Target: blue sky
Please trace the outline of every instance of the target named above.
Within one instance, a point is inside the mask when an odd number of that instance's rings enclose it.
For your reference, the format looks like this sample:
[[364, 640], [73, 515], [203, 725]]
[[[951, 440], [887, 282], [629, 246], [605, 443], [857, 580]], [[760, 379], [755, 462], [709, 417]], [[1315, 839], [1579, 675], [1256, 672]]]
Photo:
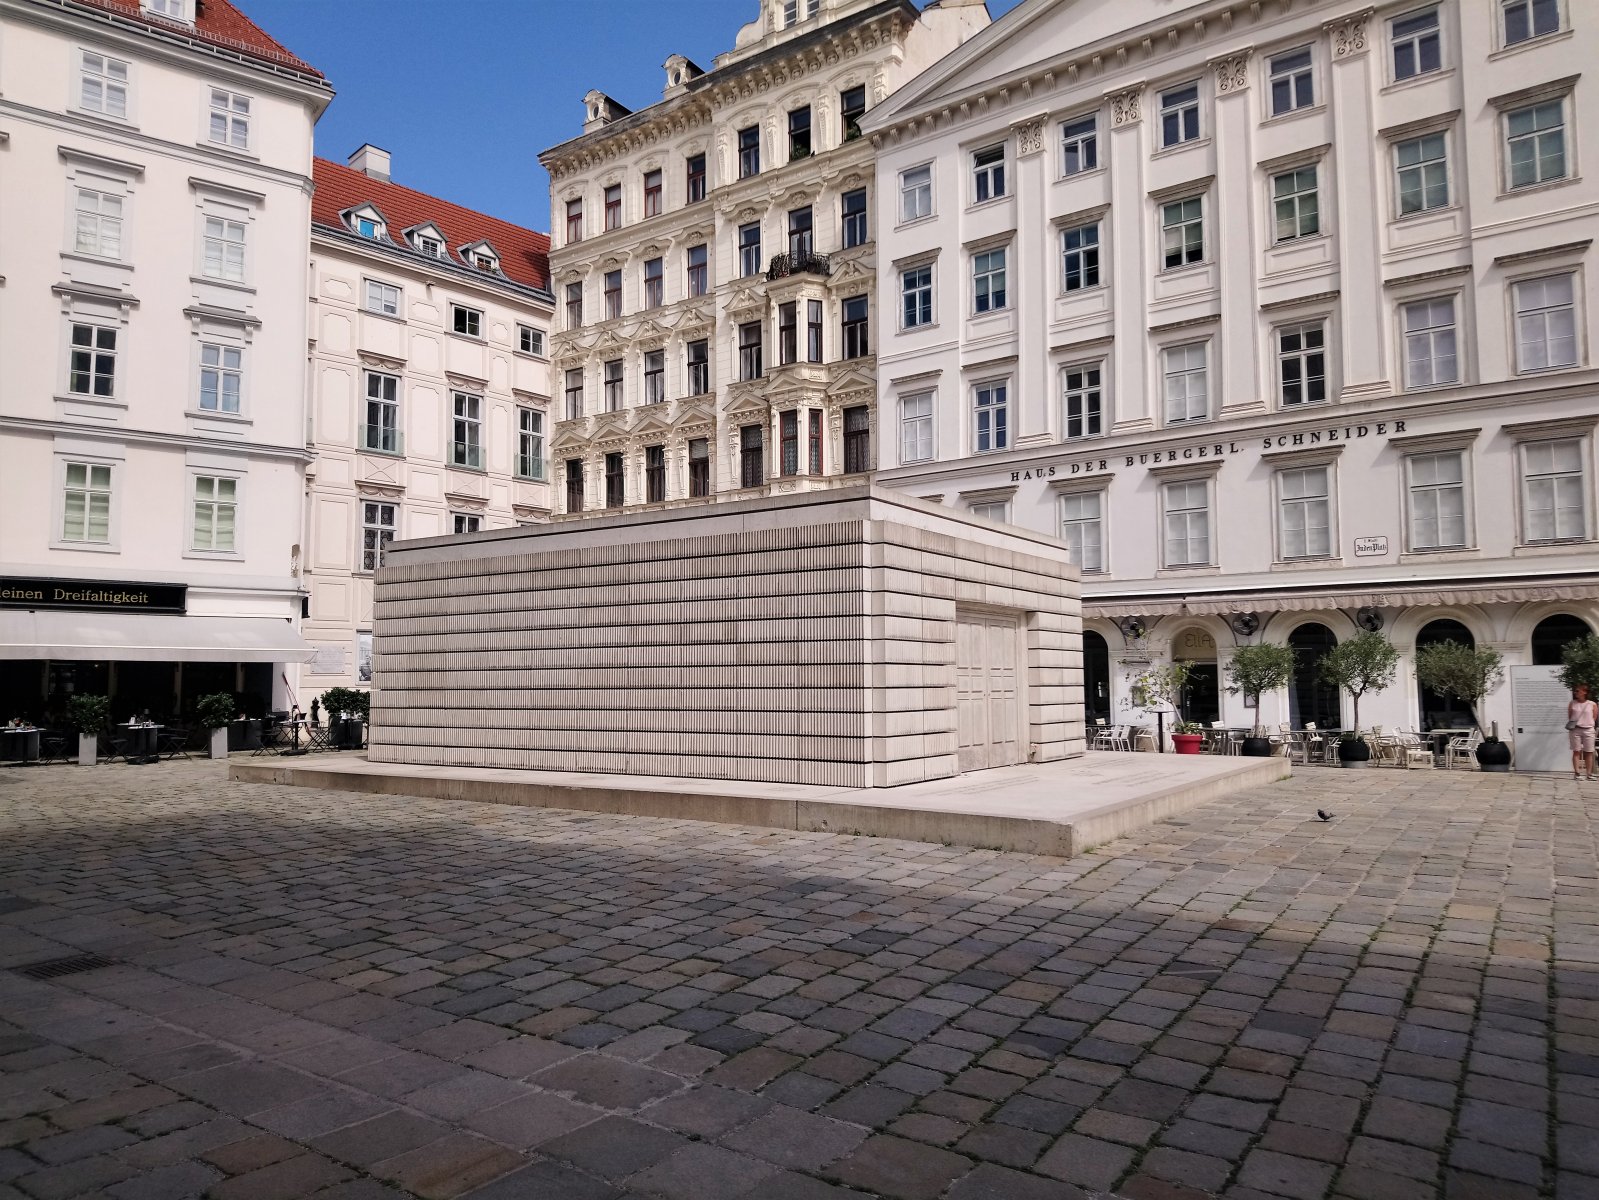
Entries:
[[[317, 126], [317, 154], [341, 162], [362, 142], [372, 142], [393, 153], [395, 181], [517, 223], [548, 230], [547, 179], [536, 154], [581, 132], [582, 96], [596, 86], [635, 110], [660, 98], [665, 57], [678, 51], [708, 69], [714, 56], [730, 47], [738, 27], [757, 16], [759, 0], [460, 0], [442, 6], [418, 0], [235, 0], [249, 17], [328, 76], [338, 94]], [[1021, 0], [988, 0], [995, 17]]]

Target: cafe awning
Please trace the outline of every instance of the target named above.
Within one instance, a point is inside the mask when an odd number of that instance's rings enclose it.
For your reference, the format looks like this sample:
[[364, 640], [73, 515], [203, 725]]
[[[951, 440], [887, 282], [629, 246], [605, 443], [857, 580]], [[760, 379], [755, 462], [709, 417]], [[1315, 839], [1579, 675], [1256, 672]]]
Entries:
[[74, 611], [0, 610], [0, 660], [43, 660], [210, 662], [302, 662], [313, 657], [314, 652], [287, 620], [270, 618]]
[[1267, 612], [1352, 610], [1367, 607], [1391, 609], [1418, 606], [1449, 606], [1585, 600], [1599, 599], [1599, 582], [1573, 582], [1550, 584], [1492, 584], [1433, 587], [1366, 589], [1317, 589], [1312, 591], [1261, 593], [1248, 592], [1220, 593], [1178, 597], [1083, 597], [1083, 618], [1151, 617], [1173, 615], [1222, 615], [1240, 612]]

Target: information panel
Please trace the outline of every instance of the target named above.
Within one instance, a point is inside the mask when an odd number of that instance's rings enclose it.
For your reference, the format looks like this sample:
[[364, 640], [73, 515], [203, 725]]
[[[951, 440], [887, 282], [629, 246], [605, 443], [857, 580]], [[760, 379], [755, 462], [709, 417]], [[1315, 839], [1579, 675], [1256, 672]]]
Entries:
[[1514, 740], [1514, 768], [1519, 771], [1570, 771], [1569, 739], [1564, 727], [1570, 694], [1555, 677], [1559, 667], [1520, 665], [1509, 667], [1512, 701]]

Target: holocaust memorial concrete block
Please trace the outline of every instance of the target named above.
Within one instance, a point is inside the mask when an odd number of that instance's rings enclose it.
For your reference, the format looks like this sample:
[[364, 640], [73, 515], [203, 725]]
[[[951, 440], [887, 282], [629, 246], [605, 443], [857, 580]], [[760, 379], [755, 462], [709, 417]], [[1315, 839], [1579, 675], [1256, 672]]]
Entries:
[[376, 580], [371, 759], [378, 762], [517, 768], [863, 787], [893, 786], [1019, 762], [1060, 760], [1084, 752], [1079, 576], [1060, 541], [863, 485], [848, 488], [394, 543]]

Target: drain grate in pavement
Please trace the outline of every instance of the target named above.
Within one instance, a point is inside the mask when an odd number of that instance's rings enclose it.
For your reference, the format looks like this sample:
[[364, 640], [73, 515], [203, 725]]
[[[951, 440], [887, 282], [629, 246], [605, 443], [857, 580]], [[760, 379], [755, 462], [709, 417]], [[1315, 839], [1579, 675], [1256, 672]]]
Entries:
[[31, 901], [19, 896], [4, 894], [0, 894], [0, 915], [26, 910], [38, 906], [37, 902]]
[[97, 954], [85, 954], [41, 961], [14, 969], [17, 973], [33, 980], [46, 980], [114, 966], [113, 961]]

